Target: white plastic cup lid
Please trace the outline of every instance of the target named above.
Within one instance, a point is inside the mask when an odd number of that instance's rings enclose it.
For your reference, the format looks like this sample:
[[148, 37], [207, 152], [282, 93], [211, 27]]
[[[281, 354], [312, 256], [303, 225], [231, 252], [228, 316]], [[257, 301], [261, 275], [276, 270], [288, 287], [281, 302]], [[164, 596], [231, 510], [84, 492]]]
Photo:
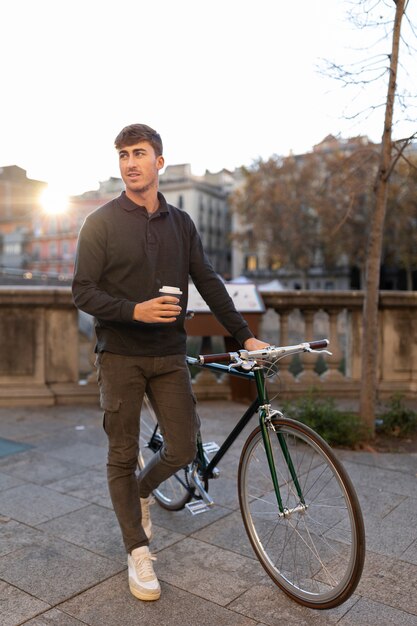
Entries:
[[158, 291], [163, 294], [167, 294], [171, 295], [178, 296], [182, 295], [182, 292], [179, 288], [170, 286], [164, 286]]

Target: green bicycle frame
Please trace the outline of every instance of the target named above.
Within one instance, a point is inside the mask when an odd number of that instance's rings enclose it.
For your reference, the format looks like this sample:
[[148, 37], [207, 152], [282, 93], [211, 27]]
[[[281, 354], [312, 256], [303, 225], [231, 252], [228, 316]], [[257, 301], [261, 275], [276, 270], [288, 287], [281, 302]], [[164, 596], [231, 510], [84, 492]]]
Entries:
[[[200, 433], [197, 439], [197, 455], [203, 480], [207, 480], [213, 477], [213, 470], [256, 412], [259, 412], [259, 422], [270, 471], [280, 513], [284, 516], [286, 512], [282, 502], [273, 454], [268, 431], [268, 425], [271, 416], [269, 399], [266, 388], [264, 371], [262, 367], [256, 367], [249, 372], [236, 370], [232, 371], [226, 366], [215, 362], [200, 364], [192, 357], [187, 357], [188, 364], [195, 365], [217, 372], [227, 373], [242, 378], [255, 380], [257, 391], [257, 397], [248, 408], [238, 423], [209, 462], [207, 464]], [[305, 506], [305, 502], [300, 484], [292, 460], [291, 455], [283, 435], [277, 431], [277, 437], [282, 453], [287, 465], [300, 501]]]
[[[272, 448], [269, 436], [267, 423], [269, 416], [269, 409], [270, 405], [265, 383], [265, 377], [262, 368], [257, 367], [253, 370], [260, 404], [259, 411], [259, 422], [268, 463], [280, 513], [284, 515], [285, 511], [281, 497]], [[305, 505], [305, 501], [302, 492], [287, 444], [282, 434], [278, 432], [277, 435], [278, 441], [289, 470], [301, 503]]]

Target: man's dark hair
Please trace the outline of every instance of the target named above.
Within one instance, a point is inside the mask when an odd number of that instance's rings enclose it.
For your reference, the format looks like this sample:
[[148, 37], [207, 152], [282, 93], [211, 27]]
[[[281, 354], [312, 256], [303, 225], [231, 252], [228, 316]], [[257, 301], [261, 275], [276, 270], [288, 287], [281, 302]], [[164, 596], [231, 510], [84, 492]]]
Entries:
[[144, 124], [133, 124], [123, 128], [117, 136], [115, 140], [115, 146], [117, 150], [121, 150], [124, 147], [133, 145], [140, 142], [145, 141], [152, 145], [156, 156], [162, 155], [163, 151], [163, 146], [161, 137], [154, 129]]

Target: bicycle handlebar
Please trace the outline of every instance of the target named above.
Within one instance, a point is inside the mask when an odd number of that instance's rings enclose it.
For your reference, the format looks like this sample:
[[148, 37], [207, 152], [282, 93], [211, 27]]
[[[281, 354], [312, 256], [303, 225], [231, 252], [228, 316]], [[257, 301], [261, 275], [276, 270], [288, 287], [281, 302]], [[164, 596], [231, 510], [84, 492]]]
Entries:
[[236, 363], [259, 359], [266, 359], [268, 358], [278, 360], [286, 356], [304, 352], [321, 351], [329, 353], [326, 349], [329, 344], [328, 339], [323, 339], [318, 341], [308, 342], [304, 342], [296, 345], [280, 347], [276, 346], [269, 346], [260, 350], [251, 351], [241, 350], [234, 352], [223, 353], [204, 355], [199, 355], [196, 360], [200, 365], [212, 363]]

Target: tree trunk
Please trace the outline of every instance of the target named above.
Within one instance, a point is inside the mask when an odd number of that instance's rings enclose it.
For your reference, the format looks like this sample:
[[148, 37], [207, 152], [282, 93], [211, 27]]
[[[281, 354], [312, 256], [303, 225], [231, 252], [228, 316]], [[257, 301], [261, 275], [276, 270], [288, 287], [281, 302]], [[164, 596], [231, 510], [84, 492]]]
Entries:
[[406, 0], [394, 0], [396, 5], [390, 61], [388, 89], [385, 113], [384, 128], [381, 145], [380, 163], [374, 190], [375, 194], [375, 205], [371, 218], [371, 222], [365, 280], [365, 292], [363, 312], [362, 363], [362, 372], [360, 398], [360, 411], [363, 422], [367, 426], [370, 438], [374, 437], [378, 376], [378, 314], [379, 286], [383, 233], [387, 202], [388, 181], [391, 173], [392, 153], [392, 126], [400, 41], [401, 24]]

